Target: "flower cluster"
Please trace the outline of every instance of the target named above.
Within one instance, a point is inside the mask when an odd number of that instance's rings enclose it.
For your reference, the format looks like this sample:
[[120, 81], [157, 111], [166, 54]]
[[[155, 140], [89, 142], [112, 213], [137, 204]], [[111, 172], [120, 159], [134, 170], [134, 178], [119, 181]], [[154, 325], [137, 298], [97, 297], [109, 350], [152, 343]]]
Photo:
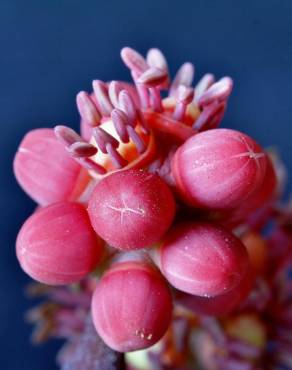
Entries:
[[59, 362], [62, 369], [137, 369], [162, 369], [251, 370], [292, 368], [291, 314], [292, 210], [279, 205], [283, 180], [283, 170], [273, 153], [268, 153], [250, 136], [235, 130], [219, 128], [234, 84], [230, 77], [224, 77], [217, 81], [212, 74], [205, 74], [193, 88], [194, 66], [185, 62], [171, 81], [165, 58], [159, 49], [150, 49], [145, 58], [131, 48], [124, 48], [120, 54], [133, 79], [133, 83], [93, 80], [93, 92], [79, 92], [76, 100], [81, 119], [80, 134], [65, 125], [31, 131], [23, 139], [14, 160], [14, 171], [19, 184], [39, 206], [22, 227], [17, 238], [16, 251], [22, 269], [41, 285], [34, 284], [30, 289], [32, 295], [46, 294], [47, 302], [29, 312], [28, 318], [37, 324], [34, 336], [37, 342], [53, 336], [69, 338], [59, 356]]

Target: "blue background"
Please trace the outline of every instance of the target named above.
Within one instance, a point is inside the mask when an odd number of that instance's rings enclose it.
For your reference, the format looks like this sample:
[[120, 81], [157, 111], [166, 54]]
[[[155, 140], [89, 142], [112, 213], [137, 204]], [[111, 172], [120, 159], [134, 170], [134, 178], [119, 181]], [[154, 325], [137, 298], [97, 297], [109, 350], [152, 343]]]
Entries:
[[31, 346], [28, 340], [31, 328], [23, 322], [24, 311], [32, 304], [24, 297], [23, 288], [28, 279], [19, 269], [14, 252], [14, 241], [19, 227], [35, 206], [18, 187], [12, 175], [11, 163], [18, 144], [25, 132], [36, 127], [66, 123], [77, 128], [78, 116], [75, 106], [75, 94], [82, 89], [90, 90], [90, 80], [97, 78], [105, 80], [130, 78], [128, 72], [121, 62], [119, 52], [123, 45], [131, 46], [144, 53], [151, 46], [161, 47], [168, 59], [172, 74], [185, 60], [194, 61], [199, 76], [206, 72], [214, 72], [218, 77], [228, 74], [234, 78], [235, 86], [224, 125], [245, 131], [253, 136], [265, 146], [273, 144], [278, 147], [288, 168], [292, 172], [291, 142], [292, 120], [292, 0], [245, 1], [223, 0], [184, 0], [112, 1], [60, 0], [34, 1], [0, 0], [0, 120], [1, 124], [0, 169], [1, 235], [0, 258], [0, 368], [4, 370], [55, 370], [55, 352], [59, 344], [54, 342], [37, 348]]

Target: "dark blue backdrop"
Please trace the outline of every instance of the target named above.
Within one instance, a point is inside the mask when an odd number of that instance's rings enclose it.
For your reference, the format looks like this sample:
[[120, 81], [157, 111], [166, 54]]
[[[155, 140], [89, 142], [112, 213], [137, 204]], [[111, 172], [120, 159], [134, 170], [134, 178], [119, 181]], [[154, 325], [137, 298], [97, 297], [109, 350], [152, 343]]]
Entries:
[[23, 288], [28, 279], [20, 270], [15, 259], [14, 244], [16, 233], [23, 221], [35, 206], [18, 187], [12, 175], [11, 164], [14, 153], [23, 134], [30, 129], [41, 126], [50, 126], [61, 123], [77, 125], [78, 115], [75, 106], [75, 94], [82, 89], [90, 89], [90, 82], [93, 78], [108, 79], [128, 79], [128, 72], [119, 59], [119, 51], [123, 45], [132, 46], [143, 52], [153, 45], [162, 48], [168, 58], [172, 73], [185, 59], [195, 62], [198, 74], [211, 71], [218, 76], [229, 74], [235, 79], [235, 87], [224, 125], [243, 130], [255, 137], [265, 146], [275, 144], [279, 149], [288, 167], [292, 173], [291, 143], [292, 121], [291, 87], [292, 75], [292, 0], [254, 0], [250, 1], [218, 0], [182, 0], [114, 1], [60, 0], [34, 1], [0, 0], [0, 105], [1, 139], [0, 167], [1, 181], [1, 217], [0, 280], [1, 293], [0, 302], [0, 344], [1, 356], [0, 367], [4, 370], [53, 370], [56, 343], [37, 348], [31, 346], [28, 339], [31, 328], [23, 323], [23, 313], [32, 304], [23, 297]]

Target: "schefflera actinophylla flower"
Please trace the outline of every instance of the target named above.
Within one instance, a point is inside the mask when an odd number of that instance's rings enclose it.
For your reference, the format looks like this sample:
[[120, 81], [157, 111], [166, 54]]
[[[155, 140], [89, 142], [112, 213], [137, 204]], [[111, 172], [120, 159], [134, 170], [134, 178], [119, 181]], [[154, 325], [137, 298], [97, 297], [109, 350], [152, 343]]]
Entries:
[[[194, 66], [188, 62], [183, 64], [171, 83], [167, 63], [162, 53], [157, 49], [150, 49], [145, 59], [133, 49], [124, 48], [121, 53], [122, 59], [129, 68], [134, 81], [134, 86], [117, 80], [106, 83], [99, 80], [93, 80], [93, 93], [82, 91], [77, 96], [77, 105], [81, 118], [81, 127], [82, 137], [66, 126], [59, 126], [55, 128], [56, 135], [63, 143], [72, 156], [88, 170], [91, 176], [98, 179], [115, 170], [148, 167], [150, 171], [156, 171], [169, 182], [173, 181], [164, 172], [170, 172], [170, 158], [175, 149], [188, 138], [198, 132], [217, 127], [223, 118], [229, 96], [232, 90], [232, 80], [227, 76], [216, 82], [213, 75], [207, 73], [193, 89]], [[162, 90], [168, 90], [168, 96], [162, 99]]]
[[[122, 52], [122, 57], [125, 63], [130, 69], [134, 82], [134, 86], [115, 81], [105, 83], [99, 80], [93, 81], [93, 93], [80, 92], [77, 96], [77, 104], [82, 120], [82, 134], [80, 135], [65, 125], [60, 125], [55, 128], [55, 136], [64, 147], [63, 153], [69, 160], [68, 152], [76, 162], [78, 170], [82, 168], [87, 177], [83, 190], [74, 196], [63, 196], [68, 199], [86, 203], [90, 199], [93, 188], [91, 184], [100, 183], [116, 173], [126, 174], [126, 170], [156, 172], [171, 184], [175, 185], [172, 177], [170, 164], [173, 154], [185, 142], [195, 136], [200, 136], [199, 132], [217, 128], [223, 116], [232, 87], [232, 82], [229, 77], [225, 77], [215, 83], [214, 76], [209, 74], [204, 76], [193, 89], [192, 84], [194, 69], [191, 63], [185, 63], [179, 70], [171, 84], [167, 64], [163, 55], [158, 49], [151, 49], [148, 53], [146, 59], [130, 48], [124, 48]], [[36, 157], [27, 149], [28, 159], [32, 161], [50, 161], [50, 153], [42, 150], [41, 144], [38, 149], [41, 154]], [[44, 189], [48, 173], [38, 178], [37, 185], [40, 189]], [[59, 161], [64, 168], [64, 180], [65, 182], [66, 164], [61, 154], [54, 161]], [[54, 186], [62, 188], [63, 184], [62, 177], [58, 178]], [[168, 96], [163, 99], [161, 94], [164, 89], [168, 89]], [[152, 326], [151, 333], [146, 332], [148, 337], [155, 338]], [[16, 163], [21, 167], [21, 160], [16, 159]], [[52, 197], [48, 203], [59, 200]], [[31, 166], [31, 175], [35, 174]], [[56, 170], [53, 165], [51, 171]], [[232, 289], [233, 284], [227, 287]]]
[[[81, 116], [81, 128], [82, 136], [65, 126], [56, 126], [55, 133], [77, 164], [70, 159], [60, 145], [55, 140], [51, 129], [42, 129], [30, 132], [24, 139], [14, 160], [14, 167], [17, 180], [27, 193], [41, 205], [46, 205], [58, 201], [78, 199], [88, 186], [91, 177], [98, 178], [112, 171], [127, 168], [144, 168], [152, 164], [152, 171], [169, 172], [169, 164], [164, 165], [173, 149], [197, 132], [217, 127], [222, 119], [233, 84], [229, 77], [224, 77], [216, 83], [213, 74], [207, 74], [192, 88], [195, 68], [189, 61], [182, 65], [171, 83], [166, 60], [159, 49], [150, 49], [145, 59], [133, 49], [125, 47], [121, 53], [122, 59], [129, 68], [135, 84], [116, 81], [105, 83], [99, 80], [93, 81], [93, 93], [89, 94], [83, 91], [77, 95], [77, 106]], [[161, 90], [168, 90], [168, 96], [162, 100]]]

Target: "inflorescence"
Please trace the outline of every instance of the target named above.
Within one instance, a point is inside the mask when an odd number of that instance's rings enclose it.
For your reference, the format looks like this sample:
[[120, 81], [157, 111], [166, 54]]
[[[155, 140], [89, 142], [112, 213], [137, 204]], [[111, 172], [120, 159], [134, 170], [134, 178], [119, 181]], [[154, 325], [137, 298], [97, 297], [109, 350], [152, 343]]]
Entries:
[[254, 139], [239, 131], [219, 128], [234, 84], [230, 76], [216, 80], [212, 74], [205, 74], [193, 88], [194, 66], [187, 61], [171, 80], [166, 59], [159, 49], [150, 49], [145, 58], [129, 47], [122, 49], [121, 58], [132, 74], [133, 83], [93, 80], [93, 92], [79, 92], [75, 101], [81, 117], [80, 134], [65, 125], [30, 131], [23, 139], [14, 160], [14, 171], [19, 184], [39, 206], [22, 227], [17, 238], [16, 251], [22, 269], [37, 282], [28, 289], [32, 295], [45, 295], [48, 301], [28, 313], [29, 320], [37, 324], [33, 338], [38, 342], [53, 336], [69, 339], [57, 358], [63, 370], [123, 369], [142, 369], [270, 370], [292, 369], [291, 315], [292, 217], [291, 205], [284, 207], [280, 202], [283, 185], [283, 168], [274, 153], [264, 150]]

